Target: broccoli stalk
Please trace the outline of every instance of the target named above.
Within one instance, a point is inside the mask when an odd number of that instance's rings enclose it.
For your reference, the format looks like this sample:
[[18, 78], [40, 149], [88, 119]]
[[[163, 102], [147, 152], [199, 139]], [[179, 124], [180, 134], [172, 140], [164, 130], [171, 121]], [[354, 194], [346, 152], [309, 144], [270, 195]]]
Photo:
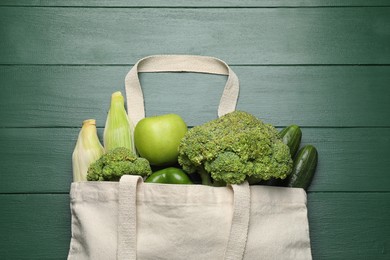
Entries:
[[254, 116], [248, 113], [240, 111], [234, 111], [214, 120], [208, 122], [202, 125], [194, 127], [186, 133], [179, 146], [179, 153], [178, 162], [187, 173], [197, 173], [201, 176], [202, 184], [208, 185], [219, 186], [225, 184], [239, 184], [247, 180], [254, 181], [267, 180], [271, 178], [277, 178], [284, 179], [291, 172], [293, 164], [288, 146], [284, 144], [277, 130], [271, 125], [265, 124]]
[[206, 171], [203, 167], [198, 167], [197, 169], [197, 173], [198, 173], [201, 179], [201, 183], [204, 185], [220, 187], [221, 186], [226, 186], [226, 182], [220, 180], [218, 181], [214, 179], [212, 179], [210, 173]]
[[202, 167], [198, 167], [197, 171], [200, 176], [201, 180], [203, 185], [207, 185], [212, 186], [213, 184], [213, 182], [212, 182], [210, 174]]
[[87, 180], [92, 181], [118, 181], [122, 175], [133, 175], [148, 176], [152, 174], [152, 171], [149, 163], [146, 159], [135, 156], [131, 150], [127, 148], [123, 147], [118, 147], [104, 154], [96, 161], [90, 165], [87, 176]]

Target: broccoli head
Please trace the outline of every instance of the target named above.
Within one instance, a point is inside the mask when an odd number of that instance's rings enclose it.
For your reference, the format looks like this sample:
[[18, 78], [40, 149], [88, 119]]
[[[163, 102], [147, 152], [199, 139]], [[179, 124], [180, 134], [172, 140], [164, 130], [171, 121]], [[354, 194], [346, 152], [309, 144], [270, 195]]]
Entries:
[[202, 125], [196, 126], [189, 130], [182, 139], [179, 148], [178, 162], [186, 172], [191, 173], [198, 172], [202, 179], [202, 183], [210, 185], [230, 183], [228, 184], [239, 184], [249, 179], [259, 181], [274, 178], [284, 179], [291, 172], [293, 163], [288, 146], [284, 144], [277, 131], [272, 125], [264, 123], [254, 116], [246, 112], [240, 111], [234, 111]]
[[87, 180], [92, 181], [118, 181], [122, 175], [136, 175], [147, 176], [151, 174], [152, 172], [149, 162], [144, 158], [136, 157], [131, 150], [124, 147], [118, 147], [105, 153], [96, 161], [90, 165], [87, 174]]

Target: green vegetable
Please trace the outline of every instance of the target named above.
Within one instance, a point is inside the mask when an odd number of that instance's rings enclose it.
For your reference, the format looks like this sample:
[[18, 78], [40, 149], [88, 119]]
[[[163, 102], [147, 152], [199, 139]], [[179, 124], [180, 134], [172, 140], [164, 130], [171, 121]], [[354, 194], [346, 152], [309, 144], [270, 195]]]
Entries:
[[132, 175], [149, 176], [152, 172], [149, 162], [143, 158], [136, 157], [130, 149], [123, 147], [119, 147], [109, 151], [103, 155], [95, 162], [89, 167], [88, 171], [87, 180], [92, 181], [118, 181], [122, 175]]
[[293, 164], [288, 146], [282, 142], [278, 132], [272, 125], [265, 124], [254, 116], [248, 113], [240, 111], [234, 111], [202, 125], [191, 128], [184, 136], [179, 146], [179, 154], [178, 161], [185, 172], [192, 173], [198, 172], [202, 179], [202, 183], [208, 185], [240, 184], [249, 178], [257, 180], [267, 180], [273, 177], [284, 179], [291, 171]]
[[135, 153], [135, 149], [133, 143], [132, 127], [124, 107], [124, 98], [119, 90], [118, 92], [113, 93], [111, 97], [111, 102], [105, 125], [103, 138], [105, 151], [107, 152], [115, 148], [120, 147], [124, 147], [129, 149]]
[[99, 140], [97, 135], [96, 124], [96, 120], [92, 119], [87, 120], [83, 121], [82, 127], [79, 133], [75, 148], [72, 155], [73, 181], [77, 182], [80, 181], [87, 181], [87, 171], [90, 164], [94, 162], [100, 158], [104, 152], [104, 149]]
[[179, 142], [187, 131], [187, 126], [183, 119], [178, 114], [163, 114], [165, 115], [153, 116], [144, 118], [138, 122], [134, 130], [134, 140], [137, 151], [141, 157], [148, 159], [151, 165], [166, 166], [171, 166], [177, 163], [178, 151]]
[[318, 153], [315, 147], [311, 145], [307, 145], [300, 149], [295, 159], [294, 160], [294, 164], [292, 172], [290, 176], [287, 181], [287, 187], [293, 187], [307, 189], [311, 183], [317, 166], [318, 158]]
[[160, 183], [179, 184], [192, 184], [192, 182], [186, 173], [182, 170], [178, 168], [174, 167], [170, 167], [168, 168], [162, 169], [155, 172], [146, 179], [145, 182], [152, 183]]
[[299, 126], [295, 125], [291, 125], [281, 130], [280, 135], [284, 143], [289, 147], [291, 156], [293, 159], [299, 148], [302, 137], [302, 132]]

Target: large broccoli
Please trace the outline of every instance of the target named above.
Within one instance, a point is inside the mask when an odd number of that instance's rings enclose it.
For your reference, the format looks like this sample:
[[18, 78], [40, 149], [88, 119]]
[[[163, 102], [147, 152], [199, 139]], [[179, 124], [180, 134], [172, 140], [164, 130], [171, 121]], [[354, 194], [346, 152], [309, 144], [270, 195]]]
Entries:
[[256, 181], [267, 180], [271, 178], [277, 178], [284, 179], [291, 172], [293, 163], [290, 154], [288, 146], [283, 143], [277, 130], [271, 125], [265, 124], [254, 116], [248, 113], [240, 111], [234, 111], [202, 125], [193, 127], [186, 133], [179, 146], [179, 154], [178, 161], [185, 171], [192, 173], [198, 172], [202, 179], [202, 183], [207, 185], [230, 184], [239, 184], [249, 179], [251, 182]]
[[98, 160], [91, 164], [88, 170], [87, 175], [87, 180], [92, 181], [118, 181], [122, 175], [136, 175], [147, 176], [151, 174], [152, 172], [149, 162], [146, 159], [137, 157], [133, 154], [131, 150], [123, 147], [119, 147], [109, 151], [101, 156]]

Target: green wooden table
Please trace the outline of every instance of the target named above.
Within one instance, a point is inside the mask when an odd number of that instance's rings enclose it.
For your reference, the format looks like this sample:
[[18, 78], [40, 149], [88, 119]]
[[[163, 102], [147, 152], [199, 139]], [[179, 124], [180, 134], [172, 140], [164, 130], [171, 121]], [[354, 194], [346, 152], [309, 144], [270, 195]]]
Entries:
[[[308, 205], [313, 259], [390, 259], [390, 18], [390, 1], [322, 0], [234, 1], [230, 0], [168, 1], [103, 1], [85, 0], [53, 1], [2, 0], [0, 4], [0, 204], [0, 259], [66, 259], [71, 231], [68, 193], [72, 177], [71, 156], [82, 120], [96, 117], [101, 138], [111, 93], [118, 90], [124, 91], [124, 76], [138, 59], [153, 54], [189, 54], [215, 56], [228, 62], [241, 80], [241, 90], [237, 108], [247, 111], [280, 128], [294, 123], [303, 127], [303, 144], [313, 143], [318, 149], [320, 158], [316, 177], [308, 192]], [[216, 117], [216, 108], [226, 77], [189, 73], [181, 74], [140, 74], [144, 89], [147, 115], [179, 112], [191, 127]]]

